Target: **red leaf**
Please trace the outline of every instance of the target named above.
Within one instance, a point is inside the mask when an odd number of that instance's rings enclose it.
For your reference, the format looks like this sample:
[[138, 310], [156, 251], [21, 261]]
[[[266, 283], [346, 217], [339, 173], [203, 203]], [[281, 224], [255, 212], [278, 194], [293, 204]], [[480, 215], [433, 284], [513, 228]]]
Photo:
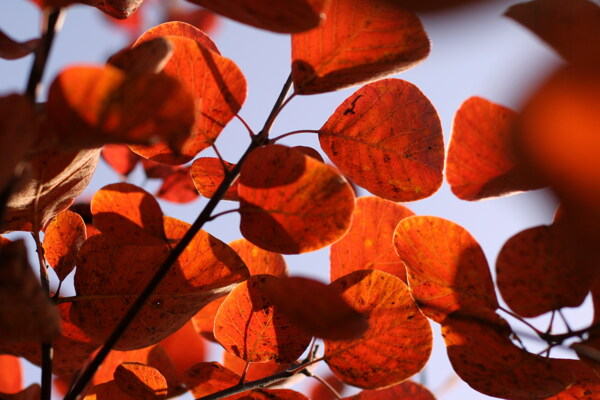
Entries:
[[[217, 158], [202, 157], [195, 160], [194, 161], [191, 168], [191, 173], [194, 184], [199, 193], [206, 198], [212, 198], [216, 190], [223, 180], [225, 175], [222, 162]], [[226, 200], [239, 201], [237, 186], [238, 186], [238, 180], [236, 179], [222, 198]], [[231, 169], [235, 164], [224, 162], [228, 169]]]
[[402, 381], [420, 371], [428, 360], [432, 345], [432, 334], [428, 321], [420, 312], [413, 300], [405, 283], [393, 275], [374, 270], [360, 270], [340, 278], [330, 285], [339, 292], [348, 304], [362, 314], [368, 320], [369, 329], [358, 338], [353, 340], [337, 341], [325, 340], [325, 360], [333, 372], [344, 382], [357, 387], [370, 389], [383, 388]]
[[50, 223], [45, 231], [43, 245], [44, 255], [49, 264], [55, 271], [58, 277], [61, 281], [72, 271], [75, 266], [77, 255], [82, 244], [86, 239], [86, 230], [84, 221], [79, 214], [67, 210], [62, 213], [57, 215]]
[[0, 375], [0, 393], [17, 393], [23, 389], [23, 382], [20, 358], [10, 355], [0, 355], [0, 371], [2, 371]]
[[175, 170], [168, 176], [164, 180], [156, 195], [158, 198], [177, 203], [186, 203], [194, 201], [198, 198], [198, 193], [191, 176], [191, 167], [182, 167]]
[[331, 265], [331, 271], [330, 276], [332, 281], [354, 271], [364, 269], [374, 269], [390, 273], [406, 282], [406, 268], [403, 262], [399, 258], [394, 248], [392, 239], [395, 228], [402, 219], [415, 214], [411, 210], [399, 204], [375, 197], [362, 197], [357, 199], [350, 229], [342, 239], [332, 245], [330, 253]]
[[299, 400], [308, 400], [304, 395], [298, 392], [292, 390], [286, 389], [255, 389], [250, 391], [231, 396], [228, 398], [231, 400]]
[[409, 201], [421, 199], [431, 195], [440, 187], [443, 178], [442, 174], [444, 159], [443, 137], [439, 118], [432, 104], [413, 84], [397, 79], [386, 79], [364, 86], [343, 102], [320, 130], [319, 135], [321, 147], [337, 167], [353, 181], [376, 195], [392, 201]]
[[160, 344], [165, 350], [180, 376], [189, 368], [199, 362], [204, 361], [206, 351], [206, 345], [204, 341], [194, 329], [191, 320], [181, 328], [161, 341]]
[[598, 400], [600, 393], [600, 379], [596, 372], [588, 367], [580, 361], [563, 359], [565, 360], [555, 361], [562, 363], [566, 369], [572, 371], [575, 376], [575, 379], [572, 385], [564, 391], [545, 400]]
[[[311, 386], [309, 393], [309, 398], [312, 400], [337, 400], [336, 396], [323, 384], [319, 381], [315, 381]], [[328, 373], [326, 377], [322, 379], [330, 385], [336, 392], [341, 393], [345, 386], [343, 382], [338, 379], [334, 374]]]
[[228, 295], [216, 314], [214, 332], [215, 338], [226, 350], [247, 361], [254, 362], [261, 362], [273, 359], [280, 363], [294, 361], [303, 353], [310, 341], [311, 337], [307, 335], [290, 323], [287, 317], [275, 308], [264, 293], [264, 287], [271, 282], [274, 282], [276, 278], [270, 275], [255, 275], [239, 285]]
[[114, 374], [114, 380], [117, 385], [124, 393], [133, 398], [141, 400], [154, 400], [165, 399], [167, 394], [167, 383], [165, 377], [162, 376], [159, 371], [149, 366], [140, 363], [128, 362], [118, 366]]
[[229, 246], [237, 252], [248, 268], [251, 275], [267, 274], [280, 277], [288, 276], [289, 275], [287, 266], [285, 260], [281, 254], [271, 252], [261, 249], [245, 239], [242, 238], [229, 243]]
[[417, 383], [410, 381], [406, 381], [396, 385], [385, 389], [377, 390], [364, 390], [353, 396], [343, 399], [346, 400], [435, 400], [434, 396], [427, 388]]
[[331, 0], [323, 11], [328, 16], [319, 27], [308, 32], [292, 35], [292, 78], [296, 92], [300, 94], [309, 94], [327, 92], [375, 80], [411, 68], [427, 56], [430, 48], [429, 40], [417, 16], [390, 1]]
[[37, 384], [32, 384], [23, 390], [17, 393], [13, 394], [2, 394], [2, 400], [36, 400], [40, 399], [41, 393], [41, 387]]
[[327, 0], [288, 0], [284, 3], [272, 2], [265, 0], [231, 0], [224, 2], [217, 0], [189, 0], [192, 2], [231, 19], [262, 29], [283, 33], [300, 32], [308, 30], [318, 26], [321, 21], [321, 12]]
[[514, 149], [512, 136], [517, 116], [516, 112], [478, 97], [472, 97], [462, 104], [455, 117], [451, 139], [448, 150], [446, 176], [454, 194], [462, 200], [477, 200], [510, 194], [516, 192], [537, 189], [543, 186], [531, 173], [531, 169], [526, 166], [519, 164]]
[[48, 97], [48, 114], [57, 131], [61, 145], [81, 148], [98, 146], [107, 143], [130, 143], [147, 144], [161, 140], [165, 142], [175, 151], [179, 151], [190, 134], [190, 130], [194, 122], [194, 101], [186, 88], [173, 78], [162, 74], [146, 73], [128, 74], [109, 64], [102, 68], [89, 66], [81, 67], [71, 67], [61, 72], [50, 87]]
[[498, 304], [488, 264], [482, 249], [473, 237], [462, 227], [450, 221], [435, 217], [416, 216], [406, 218], [399, 223], [394, 234], [394, 243], [399, 256], [405, 262], [411, 293], [424, 315], [441, 324], [449, 314], [456, 311], [465, 314], [484, 317], [497, 308]]
[[220, 52], [216, 46], [216, 45], [204, 31], [188, 23], [179, 21], [171, 21], [155, 26], [144, 33], [138, 40], [134, 46], [138, 46], [146, 42], [159, 38], [163, 38], [173, 36], [192, 39], [204, 47], [217, 53], [220, 54]]
[[158, 37], [143, 43], [136, 47], [123, 50], [110, 57], [108, 63], [130, 74], [157, 73], [161, 72], [166, 64], [172, 56], [174, 51], [171, 41], [165, 37]]
[[[510, 330], [504, 320], [496, 316], [496, 323], [471, 319], [460, 315], [456, 316], [451, 315], [443, 321], [442, 330], [450, 361], [454, 370], [471, 387], [479, 392], [490, 396], [518, 400], [544, 399], [565, 389], [574, 381], [570, 371], [558, 360], [546, 358], [532, 354], [514, 345], [509, 338]], [[505, 329], [499, 328], [504, 325]]]
[[131, 151], [128, 146], [117, 144], [108, 144], [103, 147], [101, 155], [105, 162], [116, 172], [126, 177], [131, 173], [137, 164], [140, 158], [139, 156]]
[[271, 145], [254, 150], [247, 158], [241, 170], [239, 187], [241, 223], [240, 228], [244, 237], [261, 248], [279, 253], [294, 254], [312, 251], [323, 247], [339, 239], [348, 229], [354, 204], [354, 195], [352, 189], [345, 180], [335, 169], [297, 151], [280, 145]]
[[7, 35], [0, 29], [0, 58], [12, 60], [27, 56], [29, 54], [35, 51], [39, 45], [41, 39], [31, 39], [27, 41], [23, 42], [18, 42], [14, 40]]
[[600, 7], [591, 1], [585, 0], [573, 0], [566, 2], [559, 0], [536, 0], [513, 5], [506, 11], [505, 15], [515, 20], [536, 34], [544, 41], [551, 46], [569, 62], [582, 63], [597, 63], [600, 59], [600, 53], [597, 46], [600, 39]]
[[195, 365], [186, 371], [185, 378], [186, 385], [191, 391], [192, 395], [196, 398], [204, 397], [236, 385], [240, 382], [240, 376], [234, 372], [224, 367], [220, 364], [215, 362], [203, 362]]
[[[251, 381], [267, 377], [291, 367], [291, 363], [278, 363], [273, 360], [264, 362], [250, 363], [250, 364], [246, 373], [246, 381]], [[223, 354], [223, 365], [237, 374], [241, 376], [246, 367], [247, 362], [240, 358], [229, 352], [225, 351]]]
[[206, 305], [192, 317], [191, 322], [196, 332], [205, 338], [214, 342], [217, 342], [215, 338], [213, 333], [214, 329], [215, 317], [218, 310], [220, 306], [226, 298], [223, 297], [212, 301]]
[[[146, 158], [159, 162], [169, 164], [182, 164], [191, 160], [202, 150], [212, 145], [224, 127], [238, 112], [246, 97], [246, 84], [244, 76], [233, 62], [208, 48], [202, 43], [195, 40], [180, 36], [169, 36], [170, 41], [174, 44], [174, 54], [164, 68], [164, 73], [178, 79], [188, 92], [192, 94], [195, 101], [195, 121], [191, 135], [185, 143], [178, 154], [172, 152], [161, 143], [151, 146], [135, 146], [131, 149]], [[152, 35], [143, 34], [134, 46], [138, 45], [150, 39]]]

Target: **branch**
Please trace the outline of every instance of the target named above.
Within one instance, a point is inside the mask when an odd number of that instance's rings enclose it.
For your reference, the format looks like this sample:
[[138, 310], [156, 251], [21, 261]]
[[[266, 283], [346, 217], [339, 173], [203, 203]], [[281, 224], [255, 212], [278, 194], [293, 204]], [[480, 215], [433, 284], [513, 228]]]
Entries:
[[239, 174], [246, 157], [255, 149], [267, 144], [269, 129], [291, 86], [291, 74], [266, 121], [265, 126], [259, 135], [255, 136], [246, 150], [234, 167], [228, 172], [210, 200], [184, 236], [172, 250], [158, 270], [128, 310], [94, 358], [81, 373], [63, 400], [75, 400], [83, 391], [101, 364], [143, 307], [159, 284], [167, 274], [172, 266], [192, 240], [197, 233], [201, 230], [205, 223], [211, 220], [211, 215], [216, 207]]

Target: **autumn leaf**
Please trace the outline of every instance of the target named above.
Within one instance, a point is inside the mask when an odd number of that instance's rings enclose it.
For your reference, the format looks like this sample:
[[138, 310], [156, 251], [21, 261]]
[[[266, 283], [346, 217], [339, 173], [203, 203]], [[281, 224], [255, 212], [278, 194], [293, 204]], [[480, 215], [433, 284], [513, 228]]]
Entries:
[[158, 37], [143, 43], [136, 47], [123, 50], [110, 57], [108, 63], [130, 74], [158, 73], [162, 71], [174, 52], [173, 45], [167, 37]]
[[161, 341], [160, 345], [166, 352], [175, 368], [180, 376], [189, 368], [199, 362], [204, 361], [207, 350], [206, 343], [195, 330], [191, 322], [190, 320], [178, 330]]
[[600, 59], [600, 52], [597, 45], [600, 40], [600, 7], [592, 1], [584, 0], [573, 0], [566, 2], [559, 0], [535, 0], [512, 5], [504, 14], [529, 29], [557, 51], [567, 61], [575, 63], [598, 63]]
[[119, 387], [113, 379], [111, 381], [94, 386], [88, 389], [84, 393], [83, 400], [131, 400], [131, 397], [125, 394]]
[[[237, 114], [246, 97], [246, 81], [241, 71], [233, 62], [207, 47], [201, 42], [182, 36], [168, 36], [174, 47], [174, 54], [164, 68], [164, 73], [179, 80], [184, 88], [193, 96], [195, 103], [194, 113], [195, 119], [191, 135], [186, 141], [178, 153], [171, 152], [162, 142], [152, 146], [132, 146], [132, 150], [146, 158], [162, 163], [175, 165], [185, 163], [191, 160], [201, 151], [211, 146], [227, 123]], [[139, 45], [154, 36], [143, 34], [133, 46]]]
[[[227, 162], [222, 162], [218, 158], [202, 157], [197, 159], [192, 163], [191, 170], [192, 179], [196, 188], [201, 195], [207, 198], [212, 198], [218, 187], [224, 179], [225, 174], [224, 169], [224, 164], [229, 170], [235, 165]], [[226, 192], [222, 198], [225, 200], [239, 201], [238, 191], [237, 190], [238, 180], [236, 179], [229, 189]]]
[[41, 393], [41, 387], [37, 384], [31, 384], [31, 385], [19, 392], [14, 394], [2, 394], [2, 400], [36, 400], [40, 399]]
[[394, 244], [399, 256], [406, 265], [410, 291], [422, 312], [429, 318], [441, 324], [449, 314], [456, 311], [466, 315], [475, 315], [481, 317], [498, 308], [498, 304], [488, 264], [482, 249], [475, 239], [462, 227], [450, 221], [438, 217], [422, 216], [414, 216], [403, 219], [398, 225], [394, 234]]
[[600, 395], [600, 379], [596, 372], [581, 362], [576, 360], [565, 359], [555, 361], [562, 363], [566, 369], [572, 371], [575, 377], [573, 384], [567, 389], [545, 400], [597, 400]]
[[463, 103], [455, 115], [450, 143], [448, 148], [446, 177], [454, 194], [462, 200], [479, 200], [492, 197], [507, 195], [516, 192], [537, 189], [544, 185], [535, 177], [530, 168], [520, 163], [514, 148], [513, 133], [517, 119], [517, 114], [512, 110], [479, 97], [472, 97]]
[[[283, 363], [279, 363], [273, 360], [268, 360], [270, 361], [251, 363], [250, 364], [246, 372], [246, 381], [251, 381], [264, 378], [272, 375], [287, 369], [293, 364], [291, 362]], [[223, 355], [223, 363], [224, 367], [234, 372], [240, 376], [246, 368], [247, 362], [231, 353], [224, 350]]]
[[270, 145], [253, 151], [246, 160], [241, 170], [238, 192], [240, 197], [241, 231], [244, 237], [259, 247], [270, 251], [287, 254], [296, 254], [312, 251], [323, 247], [339, 239], [349, 228], [354, 202], [354, 195], [351, 188], [345, 180], [335, 169], [299, 152], [280, 145]]
[[362, 388], [371, 389], [383, 388], [405, 380], [422, 369], [429, 358], [432, 345], [432, 335], [429, 323], [421, 313], [413, 300], [405, 283], [393, 275], [375, 270], [362, 270], [353, 272], [334, 281], [331, 285], [349, 305], [363, 315], [367, 320], [369, 328], [357, 339], [337, 341], [325, 340], [325, 360], [336, 376], [346, 383]]
[[[333, 394], [331, 390], [319, 381], [314, 381], [310, 388], [308, 397], [312, 400], [336, 400], [336, 396]], [[345, 386], [345, 384], [341, 381], [334, 375], [329, 372], [326, 376], [321, 378], [338, 393], [342, 394], [341, 393]]]
[[451, 314], [443, 321], [442, 330], [450, 361], [455, 372], [470, 386], [479, 392], [490, 396], [518, 400], [544, 399], [564, 390], [574, 381], [570, 371], [558, 360], [532, 354], [516, 346], [509, 338], [510, 329], [501, 329], [497, 326], [507, 325], [499, 316], [496, 323], [465, 318], [463, 314], [455, 316]]
[[61, 281], [73, 270], [79, 249], [87, 237], [86, 232], [85, 224], [80, 215], [67, 210], [57, 216], [53, 219], [45, 230], [43, 243], [44, 255], [48, 263], [54, 270]]
[[393, 274], [406, 282], [406, 267], [395, 251], [392, 239], [394, 231], [398, 223], [404, 218], [414, 215], [412, 211], [402, 205], [376, 197], [359, 197], [352, 217], [352, 223], [348, 232], [342, 239], [332, 245], [330, 251], [331, 269], [330, 276], [332, 281], [353, 271], [363, 269], [375, 269]]
[[187, 23], [204, 32], [209, 33], [213, 33], [218, 32], [220, 25], [221, 27], [222, 22], [221, 18], [209, 10], [203, 9], [192, 9], [180, 7], [175, 4], [169, 7], [168, 7], [165, 19], [167, 21]]
[[229, 245], [240, 257], [244, 262], [248, 269], [251, 275], [267, 274], [279, 277], [289, 276], [288, 268], [285, 260], [281, 254], [275, 253], [259, 248], [247, 240], [242, 238], [230, 242]]
[[165, 200], [177, 203], [188, 203], [198, 199], [198, 193], [191, 175], [191, 167], [179, 167], [173, 171], [170, 175], [165, 178], [161, 186], [156, 193], [156, 197]]
[[[108, 143], [126, 143], [149, 144], [162, 139], [174, 152], [179, 152], [190, 133], [194, 120], [194, 100], [185, 87], [174, 78], [161, 74], [149, 73], [127, 74], [119, 69], [107, 64], [104, 68], [91, 66], [70, 67], [61, 72], [50, 87], [48, 97], [48, 113], [62, 146], [78, 148], [94, 147]], [[143, 102], [139, 99], [143, 92]]]
[[376, 390], [364, 390], [353, 396], [345, 398], [344, 400], [435, 400], [434, 396], [427, 388], [422, 385], [412, 381], [406, 381], [401, 383], [384, 389]]
[[116, 172], [125, 177], [131, 173], [137, 164], [140, 158], [139, 156], [131, 151], [128, 146], [121, 144], [106, 144], [102, 149], [101, 155], [105, 162]]
[[298, 400], [308, 400], [307, 397], [300, 393], [292, 390], [286, 389], [256, 389], [249, 391], [237, 394], [238, 395], [229, 396], [229, 400]]
[[264, 287], [270, 283], [275, 282], [276, 278], [270, 275], [254, 275], [231, 291], [218, 310], [215, 318], [214, 335], [216, 339], [226, 350], [243, 359], [250, 362], [262, 362], [270, 360], [274, 360], [280, 363], [294, 361], [302, 354], [310, 342], [311, 336], [307, 335], [291, 323], [287, 317], [277, 309], [264, 292]]
[[231, 19], [259, 28], [281, 33], [286, 33], [301, 32], [314, 28], [320, 24], [322, 18], [321, 13], [327, 0], [289, 0], [283, 3], [275, 2], [270, 2], [266, 0], [230, 0], [226, 2], [222, 2], [217, 0], [188, 0], [194, 3]]
[[171, 21], [160, 24], [148, 30], [138, 39], [134, 48], [141, 46], [141, 44], [154, 41], [156, 39], [161, 38], [169, 40], [168, 37], [172, 36], [192, 39], [201, 45], [219, 54], [221, 54], [213, 40], [202, 30], [186, 22], [183, 22], [179, 21]]
[[149, 366], [139, 363], [131, 362], [127, 362], [118, 366], [114, 374], [114, 380], [117, 385], [124, 393], [133, 398], [141, 400], [154, 400], [165, 399], [167, 394], [167, 383], [165, 377], [161, 375], [159, 371]]
[[18, 42], [13, 39], [6, 34], [0, 29], [0, 58], [5, 59], [12, 60], [24, 57], [31, 53], [35, 51], [39, 45], [40, 41], [39, 39], [31, 39], [24, 42]]
[[418, 88], [408, 82], [396, 79], [386, 79], [364, 86], [342, 103], [319, 131], [319, 139], [322, 148], [335, 165], [354, 182], [380, 197], [394, 201], [412, 201], [427, 197], [434, 193], [441, 185], [444, 160], [443, 141], [440, 120], [434, 107]]
[[236, 385], [240, 382], [240, 376], [234, 372], [224, 367], [220, 364], [216, 362], [203, 362], [195, 365], [186, 371], [185, 378], [186, 385], [191, 391], [192, 395], [196, 398], [204, 397]]
[[115, 18], [122, 19], [129, 18], [142, 4], [143, 0], [86, 0], [86, 2], [90, 2], [96, 7], [107, 14]]
[[429, 40], [418, 17], [411, 12], [389, 1], [331, 0], [323, 11], [328, 16], [318, 28], [302, 33], [292, 34], [292, 78], [296, 92], [300, 94], [310, 94], [328, 92], [371, 81], [411, 68], [427, 56], [430, 48]]
[[23, 389], [23, 383], [21, 363], [18, 357], [2, 354], [0, 357], [0, 371], [3, 371], [0, 375], [0, 393], [11, 394], [19, 392]]

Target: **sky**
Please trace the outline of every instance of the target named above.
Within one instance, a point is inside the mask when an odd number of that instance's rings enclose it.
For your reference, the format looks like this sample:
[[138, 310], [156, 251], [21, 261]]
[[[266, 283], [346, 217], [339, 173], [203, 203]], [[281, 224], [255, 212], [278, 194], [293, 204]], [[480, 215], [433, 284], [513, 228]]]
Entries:
[[[440, 14], [423, 15], [422, 20], [432, 42], [432, 52], [426, 60], [411, 70], [394, 76], [417, 85], [435, 106], [442, 121], [445, 143], [449, 141], [454, 114], [462, 102], [473, 96], [479, 96], [518, 110], [531, 90], [561, 61], [550, 49], [525, 29], [502, 15], [507, 6], [518, 2], [506, 0]], [[493, 270], [496, 257], [503, 244], [509, 237], [526, 228], [551, 223], [556, 204], [543, 190], [477, 202], [469, 202], [456, 199], [445, 182], [443, 187], [429, 199], [404, 204], [420, 215], [433, 215], [449, 219], [463, 226], [479, 241]], [[256, 132], [260, 129], [289, 73], [290, 57], [290, 36], [270, 33], [223, 19], [213, 38], [223, 55], [232, 59], [245, 74], [248, 84], [248, 96], [240, 114]], [[112, 54], [128, 43], [127, 37], [107, 22], [98, 10], [85, 6], [75, 6], [68, 10], [65, 22], [53, 49], [44, 81], [47, 85], [63, 67], [74, 64], [102, 63]], [[298, 129], [319, 129], [342, 101], [359, 88], [355, 87], [333, 93], [296, 97], [281, 113], [273, 128], [273, 136]], [[5, 0], [0, 2], [0, 29], [17, 39], [24, 40], [38, 35], [40, 11], [27, 0]], [[311, 276], [324, 281], [328, 281], [328, 250], [286, 258], [293, 275]], [[0, 95], [24, 90], [31, 61], [31, 57], [16, 61], [0, 60]], [[435, 392], [447, 383], [451, 374], [437, 326], [432, 362], [425, 373], [426, 385]], [[226, 160], [235, 162], [247, 144], [247, 133], [239, 122], [233, 121], [220, 136], [216, 144]], [[226, 242], [239, 238], [239, 217], [235, 214], [228, 214], [208, 224], [206, 230]], [[199, 200], [184, 206], [161, 202], [164, 214], [192, 222], [206, 200]], [[101, 163], [90, 187], [82, 196], [88, 198], [103, 185], [121, 180], [109, 169]], [[439, 399], [488, 399], [462, 383], [455, 383]], [[291, 137], [280, 143], [288, 145], [307, 145], [319, 149], [316, 134], [304, 134]], [[589, 305], [584, 310], [570, 314], [569, 320], [575, 328], [589, 320]], [[138, 169], [130, 181], [139, 184], [144, 178]], [[26, 379], [38, 381], [37, 373], [29, 367]], [[219, 211], [235, 208], [234, 203], [222, 202]]]

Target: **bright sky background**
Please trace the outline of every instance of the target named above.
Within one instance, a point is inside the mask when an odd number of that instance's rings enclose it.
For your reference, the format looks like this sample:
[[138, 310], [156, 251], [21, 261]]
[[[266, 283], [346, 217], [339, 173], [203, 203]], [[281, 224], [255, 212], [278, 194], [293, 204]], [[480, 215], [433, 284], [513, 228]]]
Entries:
[[[414, 69], [396, 76], [417, 85], [436, 107], [442, 121], [446, 145], [449, 140], [453, 116], [462, 102], [475, 94], [517, 110], [524, 100], [525, 92], [537, 83], [560, 61], [554, 53], [525, 29], [502, 15], [507, 6], [518, 1], [499, 1], [486, 6], [473, 7], [450, 13], [423, 16], [423, 22], [432, 42], [432, 51], [429, 57]], [[418, 214], [444, 217], [462, 225], [479, 240], [493, 269], [498, 250], [509, 237], [528, 227], [552, 222], [555, 204], [540, 191], [474, 203], [456, 199], [445, 183], [441, 190], [430, 198], [406, 205]], [[240, 114], [256, 131], [260, 129], [289, 72], [290, 58], [290, 41], [288, 36], [269, 33], [223, 19], [214, 39], [223, 55], [236, 62], [247, 78], [249, 94]], [[59, 70], [74, 63], [101, 63], [127, 43], [126, 36], [106, 22], [98, 10], [84, 6], [75, 6], [68, 10], [65, 24], [54, 46], [45, 82], [50, 82]], [[273, 136], [297, 129], [318, 129], [341, 102], [358, 88], [352, 88], [329, 94], [296, 97], [281, 114], [273, 129]], [[15, 38], [24, 40], [37, 36], [40, 12], [28, 0], [5, 0], [0, 2], [0, 29]], [[31, 61], [29, 57], [19, 61], [0, 61], [0, 95], [24, 91]], [[316, 277], [328, 281], [328, 251], [324, 250], [304, 255], [286, 257], [293, 274]], [[238, 121], [232, 121], [216, 143], [227, 161], [235, 162], [249, 141], [247, 133]], [[435, 392], [451, 376], [442, 341], [437, 333], [432, 362], [426, 372], [427, 386]], [[240, 238], [238, 214], [230, 214], [207, 224], [207, 230], [225, 242]], [[200, 200], [186, 206], [174, 205], [161, 202], [165, 214], [192, 222], [205, 201]], [[101, 163], [91, 186], [85, 193], [88, 197], [101, 186], [120, 180], [118, 176]], [[459, 383], [438, 398], [450, 400], [488, 398]], [[304, 144], [320, 149], [315, 134], [296, 135], [282, 142], [289, 145]], [[28, 367], [27, 381], [39, 381], [38, 372]], [[570, 322], [575, 326], [589, 320], [576, 314]], [[138, 170], [130, 181], [139, 184], [143, 178]], [[223, 202], [219, 210], [235, 208], [235, 203]]]

